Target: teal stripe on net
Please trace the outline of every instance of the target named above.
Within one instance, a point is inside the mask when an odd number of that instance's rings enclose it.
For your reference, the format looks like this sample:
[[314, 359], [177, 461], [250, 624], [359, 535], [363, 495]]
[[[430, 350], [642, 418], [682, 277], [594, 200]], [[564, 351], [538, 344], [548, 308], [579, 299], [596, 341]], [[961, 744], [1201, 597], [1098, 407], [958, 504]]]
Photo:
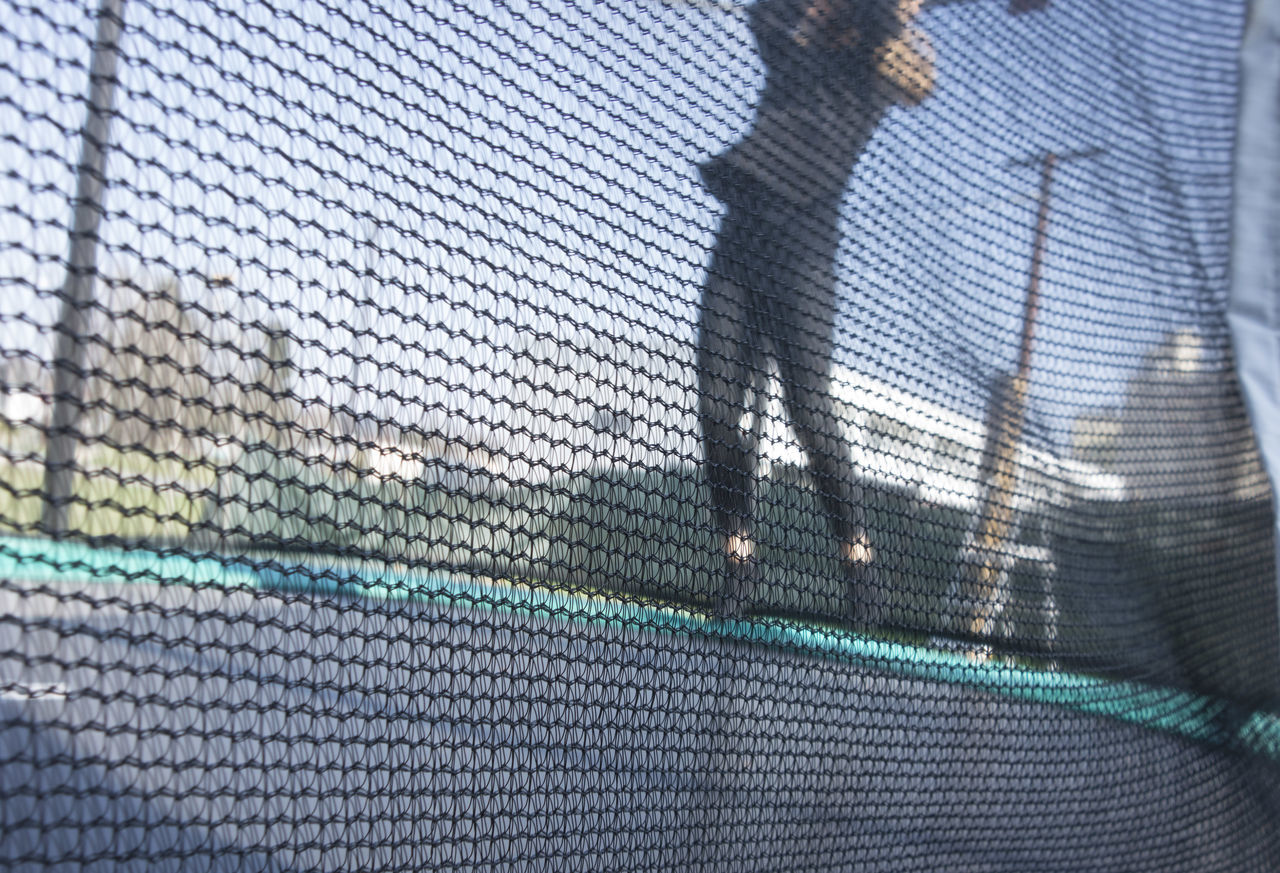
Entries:
[[257, 575], [247, 566], [210, 557], [197, 557], [159, 552], [151, 548], [123, 549], [97, 548], [80, 543], [16, 537], [0, 537], [0, 578], [10, 578], [28, 582], [70, 582], [86, 584], [121, 583], [172, 584], [206, 587], [259, 587]]
[[700, 636], [818, 655], [923, 681], [964, 685], [1014, 699], [1071, 708], [1218, 745], [1237, 745], [1280, 762], [1280, 716], [1257, 711], [1230, 734], [1219, 719], [1231, 707], [1227, 702], [1193, 692], [994, 662], [974, 663], [960, 653], [887, 641], [855, 633], [830, 631], [793, 621], [718, 620], [698, 613], [558, 590], [444, 575], [377, 562], [340, 559], [324, 569], [276, 556], [259, 562], [163, 554], [149, 549], [104, 549], [76, 543], [0, 537], [0, 577], [39, 582], [184, 584], [193, 586], [248, 587], [385, 601], [405, 601], [498, 610], [529, 616], [689, 637]]

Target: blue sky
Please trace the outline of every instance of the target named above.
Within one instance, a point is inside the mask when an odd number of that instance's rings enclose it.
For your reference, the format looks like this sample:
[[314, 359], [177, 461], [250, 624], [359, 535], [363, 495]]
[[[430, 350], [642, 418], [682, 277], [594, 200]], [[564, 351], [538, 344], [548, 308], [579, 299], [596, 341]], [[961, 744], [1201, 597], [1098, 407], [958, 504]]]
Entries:
[[[342, 402], [350, 394], [341, 377], [410, 399], [400, 403], [358, 391], [356, 405], [382, 415], [411, 415], [396, 403], [464, 409], [503, 349], [534, 333], [556, 336], [579, 329], [689, 350], [696, 335], [697, 298], [721, 208], [699, 185], [694, 163], [726, 147], [747, 129], [763, 75], [739, 10], [677, 2], [394, 3], [356, 13], [337, 3], [128, 2], [101, 267], [108, 276], [177, 270], [187, 290], [223, 316], [217, 329], [232, 338], [247, 320], [280, 322], [301, 339], [302, 394]], [[1168, 330], [1198, 323], [1214, 350], [1225, 341], [1226, 198], [1232, 136], [1236, 15], [1214, 2], [1054, 2], [1048, 12], [1012, 18], [1001, 0], [977, 0], [932, 11], [921, 20], [938, 54], [938, 90], [921, 108], [892, 111], [849, 183], [839, 272], [848, 292], [837, 318], [840, 361], [955, 409], [981, 410], [983, 380], [1015, 364], [1039, 173], [1007, 162], [1048, 149], [1104, 148], [1102, 156], [1062, 168], [1056, 179], [1031, 401], [1043, 438], [1061, 443], [1080, 408], [1120, 403], [1129, 372]], [[92, 25], [78, 3], [48, 2], [0, 14], [0, 345], [47, 353], [66, 242]], [[235, 289], [204, 291], [198, 275], [233, 275]], [[379, 336], [357, 343], [351, 328]]]

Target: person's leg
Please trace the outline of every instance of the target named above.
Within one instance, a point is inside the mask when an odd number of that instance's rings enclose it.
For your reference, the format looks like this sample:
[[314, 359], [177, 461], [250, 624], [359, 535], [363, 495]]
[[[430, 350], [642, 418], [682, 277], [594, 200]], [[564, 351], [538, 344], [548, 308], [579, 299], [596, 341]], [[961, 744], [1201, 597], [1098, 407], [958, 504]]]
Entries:
[[870, 573], [875, 555], [867, 529], [862, 492], [854, 467], [846, 423], [840, 416], [831, 392], [830, 360], [807, 343], [820, 344], [806, 338], [803, 342], [789, 345], [787, 354], [779, 349], [779, 359], [788, 411], [798, 439], [807, 454], [812, 481], [827, 517], [829, 528], [836, 542], [856, 618], [874, 623], [881, 619], [880, 597]]
[[726, 571], [719, 595], [719, 611], [731, 615], [738, 613], [754, 587], [755, 565], [753, 480], [756, 466], [758, 428], [754, 420], [748, 421], [747, 391], [758, 397], [765, 365], [756, 329], [752, 284], [758, 281], [754, 242], [759, 235], [750, 211], [731, 208], [724, 220], [703, 290], [700, 309], [697, 363], [699, 414], [705, 460], [704, 473], [709, 489], [713, 519]]
[[807, 216], [791, 223], [791, 227], [808, 229], [787, 234], [795, 250], [793, 271], [789, 271], [787, 296], [774, 302], [770, 320], [787, 409], [798, 439], [807, 454], [810, 473], [837, 546], [854, 615], [861, 621], [876, 622], [882, 618], [880, 594], [870, 571], [875, 556], [867, 530], [862, 491], [853, 462], [848, 424], [841, 415], [831, 389], [836, 305], [834, 259], [839, 240], [836, 227], [838, 203], [823, 205], [809, 204]]

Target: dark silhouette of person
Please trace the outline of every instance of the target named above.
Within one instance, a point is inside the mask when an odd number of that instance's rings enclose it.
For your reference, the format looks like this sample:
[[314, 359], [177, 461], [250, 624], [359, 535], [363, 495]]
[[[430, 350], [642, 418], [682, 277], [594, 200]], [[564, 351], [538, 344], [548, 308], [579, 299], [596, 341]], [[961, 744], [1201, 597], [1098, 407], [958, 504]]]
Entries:
[[752, 128], [740, 141], [699, 167], [706, 188], [726, 206], [702, 293], [697, 360], [700, 420], [713, 519], [723, 550], [724, 574], [717, 609], [722, 615], [737, 615], [756, 587], [753, 483], [771, 359], [779, 374], [785, 407], [808, 459], [812, 478], [840, 552], [853, 617], [873, 624], [881, 619], [880, 597], [871, 575], [873, 552], [849, 445], [830, 393], [834, 322], [837, 306], [834, 260], [839, 242], [838, 212], [849, 175], [890, 105], [920, 103], [932, 90], [933, 66], [928, 43], [912, 26], [921, 0], [760, 0], [747, 15], [767, 73]]

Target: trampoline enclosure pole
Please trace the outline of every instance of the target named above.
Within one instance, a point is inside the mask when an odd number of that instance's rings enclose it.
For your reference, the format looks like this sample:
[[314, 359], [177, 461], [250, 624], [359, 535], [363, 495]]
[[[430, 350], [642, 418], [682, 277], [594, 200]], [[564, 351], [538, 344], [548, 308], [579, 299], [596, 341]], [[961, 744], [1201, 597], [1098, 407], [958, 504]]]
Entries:
[[83, 343], [82, 339], [96, 277], [97, 250], [106, 184], [105, 171], [109, 132], [117, 81], [116, 71], [123, 20], [123, 0], [102, 0], [98, 10], [96, 36], [92, 47], [86, 115], [81, 134], [81, 148], [65, 278], [61, 293], [61, 308], [55, 332], [51, 421], [47, 437], [41, 526], [45, 535], [58, 536], [67, 532], [77, 438], [76, 426], [81, 407]]

